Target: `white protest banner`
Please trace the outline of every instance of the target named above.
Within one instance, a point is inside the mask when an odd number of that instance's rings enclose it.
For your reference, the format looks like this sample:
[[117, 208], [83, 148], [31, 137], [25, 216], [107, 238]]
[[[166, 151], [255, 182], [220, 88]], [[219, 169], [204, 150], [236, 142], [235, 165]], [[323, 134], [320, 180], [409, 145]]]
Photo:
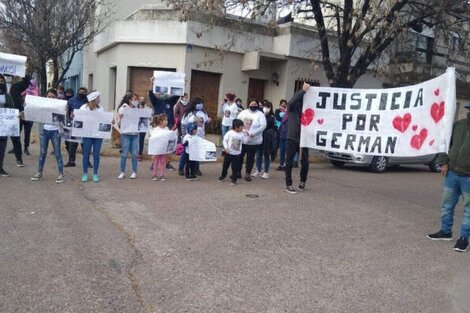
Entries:
[[18, 137], [20, 132], [20, 121], [18, 117], [19, 113], [19, 109], [0, 108], [0, 137]]
[[357, 153], [371, 155], [394, 156], [400, 157], [425, 155], [448, 151], [456, 107], [456, 93], [455, 72], [454, 68], [449, 68], [446, 73], [436, 78], [417, 85], [387, 89], [351, 89], [311, 87], [303, 97], [303, 112], [301, 118], [301, 138], [300, 146], [341, 153]]
[[140, 109], [136, 108], [123, 108], [121, 121], [120, 125], [120, 129], [121, 133], [125, 134], [126, 133], [147, 132], [148, 127], [153, 110], [149, 108]]
[[25, 56], [10, 54], [0, 52], [0, 74], [6, 74], [16, 76], [24, 77], [26, 70], [26, 65], [27, 57]]
[[184, 92], [185, 84], [185, 73], [178, 72], [154, 71], [154, 82], [153, 91], [156, 93], [169, 94], [174, 95], [183, 96]]
[[97, 138], [106, 139], [111, 139], [111, 133], [113, 116], [113, 112], [99, 112], [83, 110], [74, 110], [74, 117], [72, 127], [72, 136], [77, 137]]
[[25, 99], [25, 108], [24, 112], [26, 121], [31, 121], [43, 123], [54, 124], [63, 123], [61, 124], [65, 125], [67, 102], [68, 101], [64, 100], [27, 95]]
[[217, 161], [216, 152], [216, 145], [210, 141], [197, 136], [193, 136], [190, 140], [188, 145], [189, 159], [192, 161]]
[[161, 155], [174, 153], [176, 149], [177, 135], [175, 131], [163, 130], [159, 132], [154, 136], [149, 139], [148, 154], [151, 155]]

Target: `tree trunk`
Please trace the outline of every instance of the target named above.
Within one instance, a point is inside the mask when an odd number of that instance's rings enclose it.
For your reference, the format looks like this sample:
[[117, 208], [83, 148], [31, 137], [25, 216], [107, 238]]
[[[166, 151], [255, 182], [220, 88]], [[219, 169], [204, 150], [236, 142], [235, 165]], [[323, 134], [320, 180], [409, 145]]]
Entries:
[[53, 75], [52, 86], [50, 87], [57, 89], [57, 88], [59, 84], [58, 77], [59, 79], [59, 64], [57, 56], [52, 59], [53, 63]]
[[47, 71], [46, 62], [43, 62], [41, 67], [39, 71], [40, 85], [40, 89], [41, 95], [46, 96], [47, 86]]

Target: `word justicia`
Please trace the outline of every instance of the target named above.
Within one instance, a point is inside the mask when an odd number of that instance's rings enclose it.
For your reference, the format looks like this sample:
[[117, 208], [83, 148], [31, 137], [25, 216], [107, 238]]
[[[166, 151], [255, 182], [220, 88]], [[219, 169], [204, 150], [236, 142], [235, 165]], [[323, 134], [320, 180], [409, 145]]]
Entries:
[[318, 100], [315, 105], [317, 109], [341, 110], [364, 111], [380, 111], [393, 110], [408, 109], [414, 107], [419, 107], [423, 106], [423, 88], [415, 90], [388, 92], [330, 92], [322, 91], [318, 93]]

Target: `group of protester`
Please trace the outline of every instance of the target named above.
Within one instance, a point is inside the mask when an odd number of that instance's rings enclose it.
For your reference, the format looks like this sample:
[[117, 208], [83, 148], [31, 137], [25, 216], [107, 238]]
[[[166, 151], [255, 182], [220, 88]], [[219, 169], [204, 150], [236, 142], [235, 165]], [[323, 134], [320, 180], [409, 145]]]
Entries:
[[[269, 178], [270, 164], [279, 147], [280, 153], [280, 165], [278, 169], [285, 171], [286, 191], [293, 194], [300, 190], [304, 190], [308, 172], [308, 148], [299, 148], [300, 136], [300, 121], [303, 103], [303, 96], [311, 85], [306, 84], [289, 101], [281, 100], [278, 110], [273, 111], [273, 105], [268, 101], [259, 102], [252, 98], [248, 103], [248, 108], [244, 108], [240, 99], [236, 99], [234, 94], [226, 94], [225, 101], [221, 107], [223, 146], [224, 159], [221, 174], [217, 181], [222, 182], [228, 174], [228, 168], [232, 167], [231, 184], [235, 185], [242, 176], [242, 168], [245, 161], [245, 181], [250, 182], [253, 177]], [[469, 249], [470, 220], [470, 103], [465, 106], [469, 111], [467, 118], [456, 122], [453, 128], [451, 148], [448, 155], [443, 153], [440, 158], [441, 172], [445, 177], [443, 199], [441, 209], [441, 228], [438, 232], [427, 235], [429, 239], [451, 241], [455, 207], [461, 195], [464, 202], [464, 214], [459, 238], [454, 246], [454, 250], [463, 252]], [[152, 91], [153, 79], [148, 94], [153, 110], [151, 137], [158, 136], [159, 131], [172, 129], [177, 132], [182, 149], [178, 170], [180, 175], [185, 175], [187, 180], [197, 180], [201, 173], [199, 163], [190, 160], [188, 146], [193, 136], [205, 137], [205, 126], [210, 120], [204, 108], [202, 99], [196, 97], [189, 102], [187, 93], [181, 97], [156, 94]], [[22, 153], [29, 155], [29, 145], [32, 122], [24, 121], [24, 97], [29, 94], [38, 95], [36, 82], [27, 76], [12, 85], [8, 93], [5, 77], [0, 74], [0, 108], [17, 108], [20, 112], [21, 126], [25, 131], [24, 149], [22, 151], [20, 137], [11, 137], [17, 167], [23, 167]], [[42, 124], [40, 128], [40, 150], [38, 164], [38, 172], [30, 179], [34, 181], [42, 180], [49, 142], [51, 142], [58, 169], [57, 183], [64, 182], [63, 167], [74, 167], [78, 143], [66, 142], [69, 159], [64, 166], [61, 151], [61, 136], [67, 124]], [[97, 112], [103, 111], [100, 101], [100, 94], [96, 91], [89, 92], [83, 87], [78, 90], [77, 96], [72, 89], [48, 90], [46, 97], [67, 100], [67, 113], [72, 120], [76, 109]], [[121, 158], [119, 179], [124, 179], [128, 154], [131, 154], [132, 171], [130, 176], [131, 180], [137, 177], [137, 163], [142, 157], [145, 135], [141, 133], [121, 133]], [[99, 169], [102, 139], [92, 138], [82, 138], [83, 168], [82, 182], [88, 181], [88, 168], [93, 167], [93, 181], [100, 182]], [[125, 118], [123, 112], [124, 108], [145, 108], [145, 97], [139, 97], [129, 90], [118, 107], [118, 120]], [[152, 162], [153, 180], [165, 181], [165, 170], [171, 166], [167, 161], [167, 155], [155, 155]], [[300, 181], [298, 189], [293, 187], [292, 170], [298, 153], [301, 162]], [[0, 176], [9, 177], [3, 167], [7, 138], [0, 136]], [[93, 166], [88, 160], [93, 150]]]

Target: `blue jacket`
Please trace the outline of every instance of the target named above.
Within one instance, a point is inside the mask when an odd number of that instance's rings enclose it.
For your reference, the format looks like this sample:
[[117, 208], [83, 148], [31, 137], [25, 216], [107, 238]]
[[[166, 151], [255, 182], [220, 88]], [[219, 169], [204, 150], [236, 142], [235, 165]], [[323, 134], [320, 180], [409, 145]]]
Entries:
[[168, 121], [168, 127], [171, 128], [174, 126], [174, 107], [176, 104], [178, 100], [179, 96], [172, 96], [170, 97], [164, 96], [158, 99], [155, 95], [152, 90], [149, 90], [149, 98], [151, 102], [153, 107], [154, 115], [156, 115], [164, 113], [167, 115]]
[[73, 112], [74, 110], [78, 110], [84, 104], [88, 102], [87, 98], [85, 97], [82, 99], [79, 98], [78, 95], [76, 95], [68, 100], [67, 104], [67, 108], [69, 112]]

